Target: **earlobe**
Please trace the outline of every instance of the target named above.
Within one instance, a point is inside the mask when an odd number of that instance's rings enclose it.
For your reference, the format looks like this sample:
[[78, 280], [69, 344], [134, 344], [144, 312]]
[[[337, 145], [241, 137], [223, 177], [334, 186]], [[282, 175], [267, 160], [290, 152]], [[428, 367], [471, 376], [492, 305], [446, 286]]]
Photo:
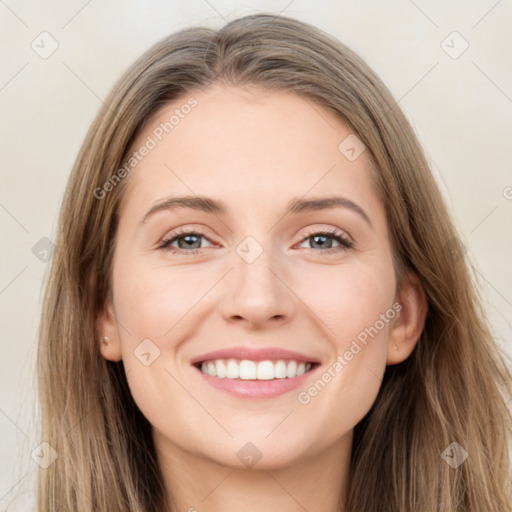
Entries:
[[388, 344], [386, 365], [392, 365], [400, 363], [409, 357], [416, 345], [423, 331], [428, 310], [428, 304], [424, 290], [420, 280], [414, 273], [409, 272], [397, 295], [397, 300], [401, 307], [398, 315], [395, 319], [391, 328]]
[[108, 302], [99, 316], [97, 323], [97, 329], [98, 345], [102, 355], [105, 359], [116, 362], [122, 359], [119, 331], [115, 317], [112, 304]]

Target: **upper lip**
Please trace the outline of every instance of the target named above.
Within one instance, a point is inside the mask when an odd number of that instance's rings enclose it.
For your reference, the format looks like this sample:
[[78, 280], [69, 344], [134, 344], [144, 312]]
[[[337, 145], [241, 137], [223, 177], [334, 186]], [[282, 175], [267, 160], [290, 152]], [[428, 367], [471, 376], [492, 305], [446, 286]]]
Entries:
[[295, 360], [301, 362], [306, 362], [317, 363], [318, 361], [313, 357], [297, 352], [276, 347], [260, 348], [256, 348], [239, 346], [212, 351], [194, 358], [191, 360], [191, 364], [196, 364], [205, 361], [219, 359], [232, 359], [260, 361], [265, 360], [278, 360], [282, 359]]

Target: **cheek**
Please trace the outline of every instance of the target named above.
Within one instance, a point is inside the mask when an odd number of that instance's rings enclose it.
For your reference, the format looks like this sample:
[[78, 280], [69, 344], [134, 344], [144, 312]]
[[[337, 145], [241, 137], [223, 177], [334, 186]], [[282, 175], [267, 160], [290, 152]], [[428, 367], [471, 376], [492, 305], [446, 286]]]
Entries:
[[133, 264], [124, 266], [119, 265], [118, 274], [114, 276], [114, 288], [116, 309], [119, 319], [134, 340], [146, 338], [164, 340], [167, 345], [177, 336], [165, 336], [181, 324], [180, 320], [190, 313], [201, 297], [205, 295], [210, 287], [210, 280], [196, 270], [160, 265]]
[[392, 270], [384, 265], [371, 266], [357, 263], [356, 265], [319, 267], [315, 273], [301, 274], [293, 286], [297, 293], [317, 315], [320, 322], [325, 328], [326, 335], [333, 341], [338, 353], [342, 353], [348, 348], [347, 343], [361, 335], [364, 339], [364, 333], [377, 323], [377, 330], [383, 334], [388, 332], [388, 322], [382, 323], [381, 319], [389, 310], [393, 314], [392, 306], [394, 298], [394, 274]]
[[374, 403], [379, 391], [386, 366], [387, 343], [392, 319], [396, 313], [392, 307], [394, 287], [371, 273], [353, 272], [330, 281], [330, 294], [320, 293], [311, 297], [316, 303], [315, 311], [321, 311], [322, 320], [335, 332], [328, 331], [333, 351], [331, 359], [321, 370], [307, 388], [299, 390], [297, 397], [300, 413], [296, 418], [309, 424], [311, 434], [319, 437], [321, 445], [327, 447], [353, 428], [368, 412]]
[[314, 402], [320, 410], [325, 409], [327, 417], [329, 408], [351, 411], [351, 418], [362, 417], [369, 410], [378, 392], [385, 369], [389, 335], [392, 322], [396, 315], [394, 305], [394, 272], [383, 264], [382, 266], [369, 266], [357, 265], [325, 270], [317, 273], [315, 277], [304, 281], [298, 295], [302, 297], [307, 297], [306, 302], [318, 316], [326, 338], [330, 340], [332, 351], [331, 360], [320, 374], [312, 387], [302, 390], [303, 394], [299, 396], [299, 403], [306, 405]]

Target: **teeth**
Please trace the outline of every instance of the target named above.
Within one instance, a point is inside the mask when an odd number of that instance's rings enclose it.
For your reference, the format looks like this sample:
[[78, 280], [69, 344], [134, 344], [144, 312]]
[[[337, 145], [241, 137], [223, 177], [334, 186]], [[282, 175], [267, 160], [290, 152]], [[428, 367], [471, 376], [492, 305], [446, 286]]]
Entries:
[[216, 369], [216, 376], [220, 378], [225, 378], [227, 373], [227, 369], [226, 366], [222, 360], [218, 361], [217, 361], [215, 365]]
[[214, 377], [221, 378], [248, 380], [268, 380], [290, 378], [294, 378], [304, 374], [311, 369], [311, 363], [298, 362], [293, 360], [287, 362], [283, 360], [274, 361], [266, 360], [257, 362], [249, 360], [237, 360], [233, 359], [225, 360], [220, 359], [213, 361], [203, 362], [201, 369], [203, 373]]
[[275, 363], [274, 368], [275, 378], [286, 378], [287, 374], [287, 366], [285, 362], [281, 360]]
[[239, 376], [239, 367], [235, 360], [229, 360], [227, 364], [227, 372], [226, 377], [232, 379], [237, 379]]
[[215, 363], [211, 362], [208, 362], [207, 367], [208, 374], [211, 376], [216, 376], [216, 367]]
[[257, 366], [255, 362], [248, 360], [241, 360], [239, 367], [239, 378], [243, 380], [257, 379]]
[[274, 365], [271, 361], [263, 361], [258, 363], [257, 368], [257, 380], [271, 380], [275, 378], [275, 374]]
[[297, 363], [294, 361], [290, 361], [287, 366], [287, 376], [288, 378], [292, 378], [296, 376], [297, 374]]

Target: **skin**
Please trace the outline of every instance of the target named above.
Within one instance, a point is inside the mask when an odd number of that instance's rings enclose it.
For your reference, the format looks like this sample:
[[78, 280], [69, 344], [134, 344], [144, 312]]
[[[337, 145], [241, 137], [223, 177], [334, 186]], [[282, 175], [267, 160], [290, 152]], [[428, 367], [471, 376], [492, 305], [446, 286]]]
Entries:
[[[121, 210], [113, 266], [113, 301], [106, 304], [100, 322], [102, 333], [112, 341], [101, 349], [105, 359], [124, 362], [132, 397], [152, 426], [158, 458], [174, 510], [259, 511], [340, 510], [339, 498], [345, 496], [354, 427], [374, 404], [386, 366], [399, 363], [409, 357], [423, 329], [427, 308], [424, 291], [413, 273], [397, 291], [384, 208], [371, 185], [367, 150], [351, 162], [337, 148], [351, 132], [346, 124], [323, 107], [292, 93], [217, 85], [193, 95], [199, 103], [131, 172]], [[261, 399], [233, 397], [206, 384], [190, 360], [209, 351], [242, 345], [250, 347], [280, 347], [308, 354], [322, 363], [306, 386], [273, 398]], [[402, 308], [307, 405], [299, 403], [297, 395], [320, 378], [360, 333], [374, 324], [398, 300]], [[155, 204], [172, 195], [203, 195], [224, 201], [229, 209], [225, 216], [187, 209], [158, 211], [142, 224], [141, 219]], [[371, 221], [371, 227], [360, 215], [346, 207], [284, 215], [287, 202], [296, 197], [317, 198], [340, 194], [361, 206]], [[157, 247], [162, 240], [172, 238], [177, 228], [200, 230], [204, 238], [192, 239], [202, 246], [198, 254], [189, 254], [183, 239], [172, 244], [182, 255]], [[159, 124], [186, 102], [190, 95], [163, 107], [134, 142], [138, 148]], [[133, 353], [143, 339], [151, 339], [161, 354], [147, 367]], [[264, 251], [250, 264], [235, 251], [248, 235], [254, 238]], [[329, 236], [317, 245], [311, 234], [334, 228], [348, 236], [355, 247], [346, 249]], [[236, 454], [250, 441], [262, 456], [254, 466], [248, 467]]]

